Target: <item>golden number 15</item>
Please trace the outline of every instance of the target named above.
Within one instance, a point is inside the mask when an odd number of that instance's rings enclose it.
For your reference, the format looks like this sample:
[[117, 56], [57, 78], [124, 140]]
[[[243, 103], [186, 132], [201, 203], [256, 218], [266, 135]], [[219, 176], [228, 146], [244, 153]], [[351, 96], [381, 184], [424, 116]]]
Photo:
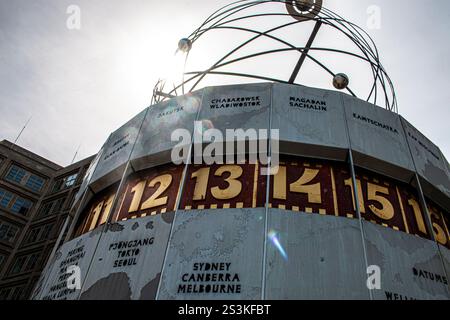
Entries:
[[[381, 195], [389, 195], [389, 190], [387, 187], [379, 186], [368, 182], [368, 192], [367, 201], [375, 201], [381, 204], [382, 208], [380, 209], [373, 205], [369, 205], [370, 210], [378, 217], [384, 220], [390, 220], [394, 217], [395, 213], [394, 208], [392, 204], [387, 198]], [[361, 213], [366, 213], [365, 201], [363, 197], [362, 186], [360, 179], [356, 179], [356, 183], [358, 192], [358, 200]], [[352, 194], [352, 198], [353, 202], [354, 210], [356, 210], [355, 201], [355, 194], [352, 179], [350, 178], [345, 181], [345, 185], [350, 187]]]

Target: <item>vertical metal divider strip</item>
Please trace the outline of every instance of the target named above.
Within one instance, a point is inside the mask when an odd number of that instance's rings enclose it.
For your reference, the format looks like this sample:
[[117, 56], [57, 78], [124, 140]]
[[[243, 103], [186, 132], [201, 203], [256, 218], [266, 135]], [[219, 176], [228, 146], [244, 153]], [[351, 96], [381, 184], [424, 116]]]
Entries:
[[[68, 241], [74, 231], [75, 224], [79, 217], [86, 204], [86, 197], [89, 191], [93, 192], [90, 187], [89, 184], [96, 169], [98, 165], [100, 159], [103, 155], [104, 149], [103, 151], [104, 146], [103, 144], [102, 148], [97, 155], [93, 160], [93, 162], [97, 161], [97, 162], [87, 183], [86, 189], [80, 201], [80, 205], [77, 209], [75, 213], [74, 218], [71, 225], [69, 227], [68, 233], [67, 233], [65, 241], [66, 242]], [[111, 134], [110, 134], [107, 141], [109, 141]]]
[[268, 129], [269, 129], [268, 136], [268, 154], [270, 159], [267, 170], [266, 185], [266, 196], [265, 211], [264, 234], [263, 256], [262, 267], [262, 278], [261, 297], [262, 301], [266, 299], [266, 272], [267, 274], [266, 265], [267, 260], [268, 232], [269, 223], [268, 222], [269, 216], [270, 188], [270, 176], [271, 170], [269, 169], [272, 165], [272, 140], [271, 133], [272, 127], [273, 105], [273, 98], [274, 82], [270, 86], [270, 105]]
[[[185, 166], [182, 175], [182, 179], [176, 201], [175, 206], [175, 211], [174, 218], [171, 225], [164, 256], [162, 266], [161, 272], [156, 294], [155, 300], [159, 300], [160, 294], [161, 284], [163, 279], [165, 268], [166, 263], [169, 251], [170, 244], [174, 226], [175, 225], [177, 216], [180, 209], [179, 207], [181, 202], [181, 198], [183, 194], [189, 166], [192, 160], [192, 151], [194, 147], [193, 142], [194, 144], [194, 136], [195, 124], [194, 122], [192, 132], [191, 143], [187, 157]], [[207, 87], [203, 89], [201, 96], [201, 101], [200, 105], [195, 121], [198, 121], [201, 112], [203, 107], [203, 101], [205, 93]]]
[[90, 260], [86, 274], [82, 282], [80, 291], [76, 300], [80, 300], [83, 291], [90, 273], [91, 267], [96, 256], [98, 248], [103, 236], [106, 232], [113, 214], [117, 208], [118, 204], [119, 195], [125, 183], [130, 167], [132, 167], [131, 162], [131, 157], [132, 155], [140, 134], [142, 130], [143, 125], [149, 112], [150, 108], [149, 106], [146, 111], [141, 124], [137, 135], [125, 166], [120, 183], [116, 192], [114, 196], [113, 204], [110, 211], [108, 215], [107, 222], [102, 226], [98, 227], [100, 230], [100, 235]]
[[[436, 243], [437, 251], [443, 268], [444, 274], [450, 272], [450, 270], [447, 270], [441, 250], [437, 241], [435, 237], [432, 225], [431, 216], [428, 209], [427, 203], [420, 180], [418, 174], [417, 166], [415, 162], [413, 154], [408, 139], [408, 135], [406, 129], [400, 116], [399, 115], [399, 119], [404, 133], [408, 148], [414, 168], [415, 172], [414, 174], [416, 183], [422, 208], [425, 214], [425, 219], [428, 231], [430, 234], [431, 240]], [[450, 298], [450, 291], [449, 286], [446, 286], [447, 293]]]
[[[361, 213], [359, 205], [359, 198], [357, 185], [356, 178], [355, 169], [352, 152], [352, 146], [347, 117], [347, 113], [346, 106], [345, 102], [343, 98], [343, 93], [341, 93], [340, 96], [344, 112], [345, 127], [347, 135], [349, 146], [349, 162], [352, 178], [352, 182], [354, 193], [353, 197], [354, 197], [356, 212], [358, 217], [360, 229], [363, 252], [366, 269], [367, 271], [369, 266], [368, 259], [364, 227]], [[373, 294], [371, 290], [366, 286], [369, 292], [369, 296], [370, 300], [374, 300]], [[366, 274], [366, 272], [363, 273]]]

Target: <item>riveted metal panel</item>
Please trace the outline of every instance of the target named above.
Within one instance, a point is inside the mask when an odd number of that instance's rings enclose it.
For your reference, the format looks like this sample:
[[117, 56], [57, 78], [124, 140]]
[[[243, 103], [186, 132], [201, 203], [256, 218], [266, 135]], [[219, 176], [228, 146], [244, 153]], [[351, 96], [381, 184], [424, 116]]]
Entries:
[[116, 182], [122, 178], [123, 173], [126, 164], [130, 158], [131, 153], [140, 130], [145, 116], [147, 112], [147, 108], [111, 135], [104, 147], [104, 151], [101, 157], [90, 182], [90, 186], [94, 192], [98, 192]]
[[406, 182], [409, 182], [413, 176], [414, 168], [410, 153], [401, 123], [400, 118], [398, 115], [369, 103], [346, 95], [342, 95], [346, 112], [348, 126], [351, 145], [354, 155], [354, 164], [365, 168], [375, 170]]
[[235, 209], [219, 210], [187, 211], [178, 211], [169, 244], [168, 255], [165, 263], [159, 295], [159, 299], [163, 300], [180, 299], [190, 299], [194, 300], [206, 299], [248, 300], [261, 298], [265, 209]]
[[71, 266], [78, 266], [80, 271], [80, 276], [81, 283], [85, 280], [91, 260], [100, 237], [101, 229], [98, 229], [64, 244], [55, 254], [54, 259], [50, 265], [48, 280], [42, 290], [42, 293], [39, 299], [46, 300], [77, 300], [81, 290], [76, 289], [68, 289], [68, 277], [75, 273], [67, 273], [67, 268]]
[[269, 213], [269, 232], [267, 245], [266, 278], [266, 299], [369, 299], [369, 293], [366, 283], [366, 275], [361, 233], [358, 220], [301, 213], [296, 213], [275, 209], [271, 209]]
[[[172, 148], [180, 143], [179, 140], [172, 142], [171, 137], [172, 133], [176, 130], [182, 130], [188, 132], [191, 137], [193, 132], [194, 124], [201, 106], [203, 90], [175, 98], [150, 107], [143, 124], [142, 129], [136, 142], [136, 145], [132, 155], [132, 163], [135, 170], [141, 170], [161, 164], [167, 163], [171, 161], [171, 154]], [[186, 144], [191, 145], [191, 138]]]
[[136, 219], [109, 225], [107, 232], [103, 234], [94, 258], [91, 270], [88, 276], [81, 295], [81, 300], [131, 300], [155, 300], [171, 226], [175, 212], [160, 215]]
[[273, 99], [272, 129], [276, 129], [280, 130], [280, 152], [293, 155], [314, 156], [318, 156], [324, 158], [345, 160], [349, 146], [347, 134], [344, 110], [340, 93], [301, 86], [273, 84]]
[[214, 87], [209, 87], [204, 90], [204, 94], [201, 112], [200, 110], [199, 121], [206, 121], [209, 126], [220, 130], [225, 134], [225, 129], [257, 129], [268, 129], [269, 123], [271, 99], [271, 84], [248, 84], [246, 85], [238, 85]]
[[368, 260], [369, 265], [379, 266], [381, 270], [381, 290], [373, 290], [374, 298], [379, 300], [434, 299], [449, 299], [447, 284], [444, 280], [445, 275], [446, 276], [436, 243], [431, 241], [366, 222], [362, 222], [364, 227]]

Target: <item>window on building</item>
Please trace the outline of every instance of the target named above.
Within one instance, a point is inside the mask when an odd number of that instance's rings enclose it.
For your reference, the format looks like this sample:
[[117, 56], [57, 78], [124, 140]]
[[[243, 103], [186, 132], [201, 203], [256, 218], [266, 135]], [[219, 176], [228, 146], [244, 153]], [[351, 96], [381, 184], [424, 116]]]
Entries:
[[52, 201], [44, 203], [41, 207], [40, 207], [38, 216], [40, 217], [44, 217], [50, 215], [52, 209], [53, 203]]
[[14, 203], [11, 208], [11, 211], [18, 214], [25, 216], [26, 216], [32, 206], [32, 202], [28, 200], [24, 199], [20, 197], [17, 197]]
[[38, 227], [30, 230], [27, 236], [25, 243], [32, 243], [36, 242], [38, 238], [42, 228]]
[[6, 223], [0, 223], [0, 241], [8, 242], [9, 243], [13, 243], [19, 230], [19, 228]]
[[75, 186], [75, 184], [77, 180], [78, 174], [74, 174], [69, 176], [65, 179], [65, 187], [68, 188], [72, 187], [74, 184]]
[[33, 204], [32, 202], [19, 196], [15, 195], [14, 194], [10, 192], [0, 188], [0, 207], [12, 211], [12, 212], [26, 216]]
[[23, 272], [32, 271], [36, 266], [40, 256], [40, 253], [33, 253], [33, 254], [21, 256], [16, 258], [11, 269], [10, 274], [18, 274]]
[[24, 271], [32, 271], [35, 267], [39, 258], [40, 254], [38, 252], [27, 257], [27, 261], [25, 265]]
[[25, 186], [33, 191], [37, 192], [41, 191], [44, 185], [45, 181], [43, 178], [37, 176], [32, 174], [28, 179], [25, 185]]
[[9, 205], [13, 197], [13, 194], [3, 189], [0, 189], [0, 206], [4, 208], [8, 208]]
[[42, 255], [43, 258], [40, 261], [39, 268], [44, 268], [46, 265], [49, 259], [53, 249], [53, 247], [47, 247], [47, 248]]
[[57, 192], [61, 190], [64, 190], [70, 188], [75, 185], [76, 182], [78, 177], [78, 173], [74, 174], [72, 174], [68, 176], [57, 179], [54, 184], [52, 190], [53, 192]]
[[22, 185], [31, 190], [35, 192], [41, 191], [45, 183], [45, 179], [15, 165], [12, 165], [9, 170], [6, 176], [6, 180]]
[[51, 214], [56, 214], [61, 212], [65, 201], [66, 199], [66, 197], [65, 197], [55, 200], [54, 203], [55, 203], [51, 212], [53, 213]]
[[11, 292], [12, 290], [12, 288], [2, 288], [4, 289], [0, 289], [0, 300], [8, 300]]
[[19, 287], [15, 287], [12, 292], [12, 294], [10, 298], [12, 300], [22, 300], [20, 299], [24, 298], [23, 296], [25, 289], [25, 287], [23, 286]]
[[10, 274], [17, 274], [22, 272], [24, 268], [24, 266], [27, 260], [27, 256], [23, 256], [16, 258], [13, 264]]
[[44, 227], [42, 232], [39, 238], [40, 241], [48, 240], [49, 239], [54, 226], [54, 224], [49, 224]]
[[60, 213], [62, 211], [64, 204], [66, 200], [66, 197], [62, 197], [55, 200], [52, 200], [45, 203], [40, 207], [38, 215], [39, 217], [40, 218]]
[[9, 170], [7, 176], [6, 174], [6, 179], [13, 182], [20, 184], [22, 181], [27, 172], [23, 169], [15, 165], [13, 165]]

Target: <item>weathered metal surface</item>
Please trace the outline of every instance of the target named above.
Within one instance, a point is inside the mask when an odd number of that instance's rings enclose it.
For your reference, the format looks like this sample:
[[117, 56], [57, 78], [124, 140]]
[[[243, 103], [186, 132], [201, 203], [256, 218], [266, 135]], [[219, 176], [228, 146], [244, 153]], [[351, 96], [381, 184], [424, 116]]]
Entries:
[[[438, 147], [429, 140], [405, 119], [401, 118], [406, 134], [408, 142], [413, 158], [417, 172], [422, 179], [422, 188], [424, 193], [428, 196], [439, 202], [449, 202], [450, 192], [450, 179], [447, 174], [446, 161]], [[442, 192], [436, 192], [437, 189]]]
[[75, 197], [74, 201], [74, 205], [77, 205], [82, 199], [84, 194], [88, 188], [90, 182], [95, 171], [104, 151], [104, 145], [91, 163], [87, 171], [86, 172], [79, 190], [78, 191]]
[[91, 271], [88, 276], [81, 294], [81, 300], [140, 300], [155, 300], [171, 226], [175, 213], [171, 212], [161, 215], [148, 217], [112, 224], [102, 236], [91, 267]]
[[439, 251], [440, 251], [444, 266], [446, 273], [446, 277], [449, 293], [450, 291], [450, 250], [443, 246], [439, 245]]
[[[366, 271], [353, 195], [355, 191], [346, 164], [313, 159], [344, 160], [348, 147], [346, 122], [355, 158], [359, 199], [364, 223], [369, 264], [381, 266], [383, 289], [373, 291], [375, 299], [447, 299], [449, 263], [448, 247], [450, 243], [446, 182], [450, 181], [449, 164], [439, 150], [405, 120], [406, 136], [399, 116], [349, 96], [319, 89], [273, 84], [254, 84], [206, 88], [202, 100], [200, 93], [177, 98], [144, 111], [120, 129], [112, 134], [87, 174], [75, 203], [83, 210], [76, 224], [84, 235], [65, 244], [58, 252], [36, 290], [35, 299], [78, 299], [80, 291], [65, 291], [65, 268], [71, 263], [80, 265], [83, 282], [103, 228], [97, 228], [106, 222], [120, 179], [125, 176], [122, 191], [117, 196], [112, 225], [102, 238], [83, 290], [82, 299], [154, 299], [158, 294], [160, 299], [261, 299], [264, 280], [266, 285], [265, 298], [273, 299], [368, 299]], [[169, 165], [172, 145], [170, 134], [175, 128], [186, 129], [191, 133], [195, 118], [202, 121], [202, 129], [250, 129], [280, 129], [280, 150], [292, 157], [281, 157], [281, 171], [269, 180], [278, 187], [269, 187], [269, 235], [265, 229], [266, 176], [261, 172], [262, 164], [208, 165], [189, 166], [184, 181], [181, 172], [186, 167]], [[417, 191], [409, 184], [414, 174], [413, 163], [417, 166], [430, 208], [432, 224], [443, 258], [439, 256], [436, 243], [429, 241]], [[183, 181], [185, 185], [174, 226], [171, 241], [167, 242], [175, 214], [175, 203]], [[115, 244], [146, 239], [146, 245], [115, 250]], [[262, 279], [265, 242], [267, 246], [266, 279]], [[123, 171], [133, 149], [132, 161], [127, 174]], [[286, 252], [287, 261], [275, 242], [276, 238]], [[82, 204], [80, 195], [89, 190]], [[311, 159], [291, 156], [305, 155]], [[407, 144], [411, 146], [414, 162]], [[167, 248], [167, 261], [163, 261]]]
[[121, 179], [127, 162], [129, 161], [132, 151], [148, 109], [145, 109], [131, 120], [112, 134], [105, 145], [103, 153], [101, 157], [90, 182], [90, 186], [94, 192], [98, 192]]
[[45, 300], [73, 300], [77, 299], [81, 290], [68, 288], [69, 278], [76, 273], [68, 273], [68, 268], [72, 266], [78, 266], [80, 273], [80, 283], [82, 283], [86, 278], [89, 266], [93, 256], [97, 244], [100, 238], [100, 230], [96, 230], [64, 244], [56, 253], [50, 266], [51, 270], [48, 276], [48, 280], [42, 290], [40, 299]]
[[436, 243], [434, 242], [372, 224], [364, 221], [365, 240], [367, 251], [368, 265], [372, 265], [379, 266], [381, 270], [381, 290], [373, 290], [374, 299], [384, 300], [429, 299], [449, 299], [446, 276]]
[[207, 299], [248, 300], [261, 298], [263, 252], [264, 248], [264, 231], [265, 209], [229, 209], [226, 210], [178, 211], [170, 240], [167, 257], [161, 281], [159, 299], [165, 300], [174, 299], [190, 299], [194, 300]]
[[317, 156], [325, 158], [343, 160], [345, 159], [349, 148], [345, 117], [341, 94], [333, 91], [323, 90], [301, 86], [273, 84], [273, 96], [272, 129], [276, 129], [280, 130], [280, 152], [286, 154], [309, 156]]
[[[137, 170], [141, 170], [161, 164], [171, 162], [171, 151], [174, 146], [179, 145], [180, 141], [172, 141], [171, 136], [175, 130], [183, 130], [188, 132], [192, 136], [194, 125], [201, 107], [203, 90], [175, 98], [151, 107], [144, 121], [142, 129], [136, 142], [135, 148], [131, 157], [133, 166]], [[189, 140], [187, 145], [191, 145], [191, 140]]]
[[214, 87], [209, 87], [204, 90], [202, 106], [199, 117], [199, 121], [204, 121], [206, 128], [213, 128], [221, 130], [225, 134], [225, 129], [242, 129], [246, 130], [251, 129], [269, 129], [269, 124], [271, 100], [271, 92], [272, 84], [251, 84], [247, 85], [238, 85]]
[[348, 127], [352, 150], [354, 151], [354, 161], [356, 165], [375, 170], [406, 182], [409, 182], [413, 175], [414, 169], [413, 162], [407, 144], [403, 129], [398, 115], [381, 108], [347, 95], [343, 95], [343, 99], [346, 112]]
[[295, 213], [271, 208], [268, 219], [269, 231], [267, 246], [266, 277], [266, 299], [369, 299], [369, 291], [366, 285], [367, 280], [361, 234], [358, 220], [301, 213]]

